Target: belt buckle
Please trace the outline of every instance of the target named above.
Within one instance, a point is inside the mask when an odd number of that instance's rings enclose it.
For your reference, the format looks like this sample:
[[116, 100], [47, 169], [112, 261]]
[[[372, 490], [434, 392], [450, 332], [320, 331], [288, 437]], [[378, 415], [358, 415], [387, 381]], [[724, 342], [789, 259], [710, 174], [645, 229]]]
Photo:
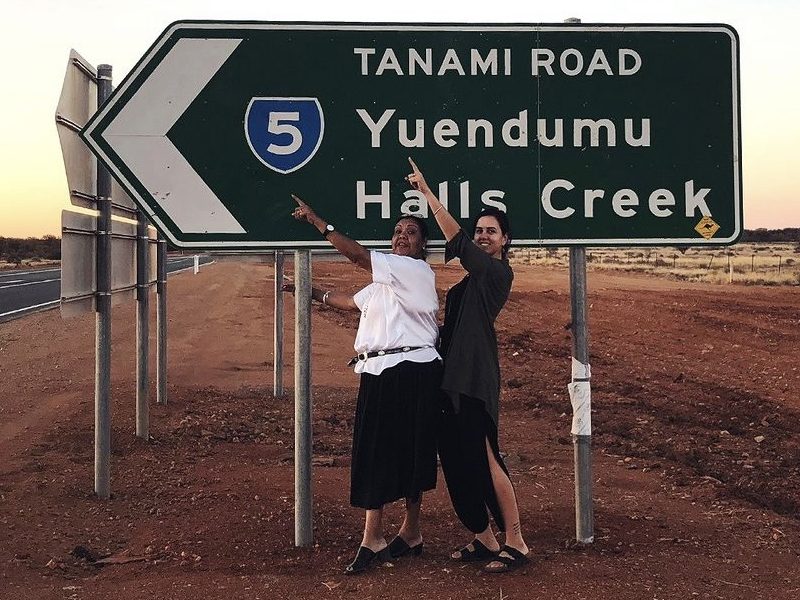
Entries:
[[359, 353], [357, 357], [359, 361], [365, 361], [369, 358], [368, 353], [368, 352], [364, 351], [366, 352]]

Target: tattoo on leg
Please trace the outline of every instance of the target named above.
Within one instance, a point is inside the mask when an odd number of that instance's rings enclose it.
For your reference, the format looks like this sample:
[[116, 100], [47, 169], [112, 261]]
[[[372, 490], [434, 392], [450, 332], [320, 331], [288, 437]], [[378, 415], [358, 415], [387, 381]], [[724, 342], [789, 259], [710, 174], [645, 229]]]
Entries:
[[519, 522], [518, 522], [514, 524], [512, 528], [515, 535], [520, 535], [521, 531], [521, 526]]

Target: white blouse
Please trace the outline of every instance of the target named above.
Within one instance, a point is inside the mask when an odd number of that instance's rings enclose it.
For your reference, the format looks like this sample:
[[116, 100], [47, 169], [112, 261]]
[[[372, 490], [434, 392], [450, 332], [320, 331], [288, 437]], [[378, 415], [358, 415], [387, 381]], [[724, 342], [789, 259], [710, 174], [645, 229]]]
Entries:
[[356, 353], [392, 349], [405, 346], [420, 346], [422, 349], [359, 360], [354, 367], [356, 374], [365, 372], [375, 375], [403, 361], [428, 362], [440, 358], [435, 346], [438, 335], [436, 316], [438, 305], [434, 273], [425, 260], [370, 251], [373, 282], [354, 295], [355, 304], [362, 310], [354, 345]]

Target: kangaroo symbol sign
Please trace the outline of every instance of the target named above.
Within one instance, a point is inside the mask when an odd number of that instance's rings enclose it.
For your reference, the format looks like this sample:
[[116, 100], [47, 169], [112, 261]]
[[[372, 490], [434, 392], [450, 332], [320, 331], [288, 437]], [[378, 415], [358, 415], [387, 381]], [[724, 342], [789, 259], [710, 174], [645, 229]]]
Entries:
[[164, 32], [83, 130], [82, 137], [164, 234], [177, 246], [201, 248], [314, 248], [328, 245], [292, 218], [294, 192], [340, 230], [371, 246], [387, 245], [392, 221], [404, 212], [428, 214], [423, 200], [405, 181], [410, 155], [453, 215], [466, 223], [486, 204], [508, 210], [519, 245], [721, 245], [735, 243], [742, 231], [738, 35], [728, 25], [481, 25], [256, 23], [252, 22], [177, 22]]

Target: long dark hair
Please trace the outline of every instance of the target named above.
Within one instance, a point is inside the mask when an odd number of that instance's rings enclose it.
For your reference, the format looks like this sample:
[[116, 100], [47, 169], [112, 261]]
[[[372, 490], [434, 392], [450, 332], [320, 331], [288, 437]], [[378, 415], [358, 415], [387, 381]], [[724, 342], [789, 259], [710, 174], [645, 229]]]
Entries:
[[494, 217], [497, 221], [500, 227], [502, 234], [507, 236], [507, 241], [502, 250], [502, 257], [505, 258], [511, 244], [512, 238], [510, 223], [506, 212], [494, 207], [484, 207], [478, 214], [474, 220], [472, 228], [473, 236], [474, 238], [474, 231], [480, 218], [487, 216]]

